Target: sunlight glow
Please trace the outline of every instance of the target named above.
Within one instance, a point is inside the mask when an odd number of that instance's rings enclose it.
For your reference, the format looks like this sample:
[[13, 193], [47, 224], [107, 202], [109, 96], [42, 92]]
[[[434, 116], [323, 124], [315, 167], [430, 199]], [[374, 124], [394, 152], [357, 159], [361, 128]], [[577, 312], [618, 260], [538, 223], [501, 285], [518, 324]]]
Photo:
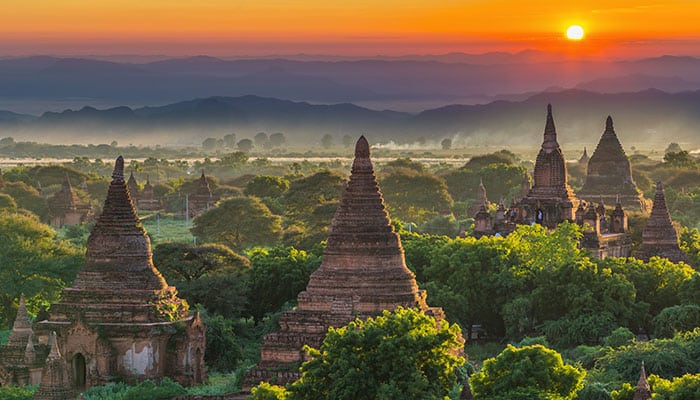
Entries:
[[566, 33], [567, 38], [571, 40], [579, 40], [583, 39], [584, 35], [584, 31], [582, 27], [578, 25], [573, 25], [569, 27], [568, 26]]

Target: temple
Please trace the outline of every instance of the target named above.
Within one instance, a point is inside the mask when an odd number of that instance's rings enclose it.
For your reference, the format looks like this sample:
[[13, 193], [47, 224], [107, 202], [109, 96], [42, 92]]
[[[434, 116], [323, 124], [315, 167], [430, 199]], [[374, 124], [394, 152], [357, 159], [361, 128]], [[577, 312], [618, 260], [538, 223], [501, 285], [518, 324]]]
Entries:
[[596, 148], [587, 165], [587, 176], [584, 186], [578, 193], [579, 197], [590, 202], [600, 199], [611, 204], [617, 198], [625, 208], [646, 211], [646, 204], [632, 177], [631, 165], [615, 132], [612, 118], [608, 115], [605, 130]]
[[150, 177], [147, 176], [147, 179], [142, 190], [140, 192], [137, 202], [138, 209], [146, 211], [156, 211], [162, 209], [162, 205], [161, 201], [156, 198], [154, 189], [150, 181]]
[[367, 318], [398, 307], [418, 307], [439, 320], [443, 318], [443, 309], [429, 307], [426, 303], [426, 293], [418, 289], [414, 275], [406, 266], [401, 241], [390, 222], [375, 176], [370, 156], [369, 144], [363, 136], [357, 141], [354, 160], [349, 180], [342, 193], [340, 202], [330, 227], [329, 234], [321, 265], [311, 276], [306, 290], [299, 294], [297, 308], [284, 313], [279, 320], [280, 330], [265, 336], [261, 348], [261, 358], [257, 367], [248, 373], [244, 387], [252, 387], [263, 381], [285, 384], [298, 379], [300, 363], [308, 358], [303, 345], [319, 348], [329, 326], [342, 327], [356, 318]]
[[46, 359], [42, 372], [41, 380], [37, 391], [32, 398], [35, 400], [72, 400], [76, 398], [76, 392], [71, 373], [65, 358], [61, 354], [57, 338], [56, 333], [52, 332], [49, 337], [49, 342], [50, 352]]
[[48, 199], [48, 204], [50, 225], [59, 228], [65, 225], [78, 225], [90, 219], [93, 215], [93, 211], [91, 206], [81, 200], [75, 190], [72, 187], [68, 175], [64, 177], [61, 189]]
[[198, 314], [188, 316], [188, 304], [177, 297], [177, 290], [168, 284], [153, 264], [150, 241], [136, 214], [124, 177], [123, 158], [118, 157], [102, 212], [88, 239], [85, 263], [71, 287], [64, 289], [61, 301], [52, 305], [47, 319], [36, 324], [35, 329], [40, 343], [46, 343], [52, 331], [57, 333], [56, 339], [71, 370], [70, 374], [74, 388], [79, 390], [117, 380], [135, 381], [168, 377], [185, 385], [200, 383], [207, 377], [204, 362], [205, 339], [204, 326]]
[[188, 208], [187, 212], [190, 217], [195, 217], [207, 210], [215, 205], [219, 198], [212, 193], [209, 183], [205, 175], [203, 169], [201, 175], [197, 182], [197, 186], [194, 193], [189, 194], [188, 199]]
[[574, 217], [574, 209], [579, 203], [568, 184], [568, 180], [566, 163], [557, 140], [557, 134], [552, 113], [551, 103], [547, 108], [547, 114], [543, 142], [535, 163], [534, 174], [534, 184], [525, 197], [518, 202], [515, 218], [517, 223], [529, 224], [534, 222], [554, 229], [558, 224], [566, 220], [573, 221]]
[[666, 203], [662, 183], [658, 182], [656, 186], [656, 191], [650, 216], [642, 234], [642, 243], [639, 249], [634, 253], [634, 257], [646, 261], [655, 256], [666, 258], [673, 262], [684, 262], [690, 264], [687, 256], [680, 248], [678, 234], [672, 224], [671, 219]]
[[608, 215], [602, 196], [599, 196], [599, 202], [596, 207], [592, 201], [587, 203], [576, 198], [568, 183], [566, 164], [557, 140], [557, 134], [552, 113], [551, 105], [548, 105], [543, 144], [537, 157], [534, 172], [534, 186], [530, 189], [527, 175], [521, 186], [521, 199], [510, 206], [507, 210], [501, 201], [493, 217], [483, 205], [474, 216], [474, 225], [473, 236], [478, 238], [487, 235], [508, 235], [520, 225], [540, 224], [552, 229], [564, 221], [575, 222], [583, 228], [583, 235], [579, 246], [589, 251], [596, 258], [615, 257], [626, 257], [630, 255], [632, 241], [628, 230], [627, 217], [619, 196], [614, 197], [615, 209]]
[[650, 386], [647, 380], [644, 362], [642, 361], [640, 376], [635, 391], [634, 395], [633, 400], [648, 400], [652, 398]]
[[589, 158], [586, 147], [585, 146], [581, 157], [579, 158], [578, 163], [585, 166], [588, 164], [589, 160]]
[[20, 297], [17, 315], [10, 335], [6, 344], [0, 347], [0, 386], [17, 385], [25, 385], [36, 384], [40, 382], [43, 365], [42, 361], [48, 354], [48, 347], [38, 345], [35, 338], [27, 311], [23, 293]]
[[468, 215], [473, 216], [480, 211], [483, 206], [484, 210], [489, 208], [489, 203], [486, 192], [486, 188], [483, 184], [483, 180], [480, 179], [476, 198], [475, 202], [471, 204], [468, 210]]

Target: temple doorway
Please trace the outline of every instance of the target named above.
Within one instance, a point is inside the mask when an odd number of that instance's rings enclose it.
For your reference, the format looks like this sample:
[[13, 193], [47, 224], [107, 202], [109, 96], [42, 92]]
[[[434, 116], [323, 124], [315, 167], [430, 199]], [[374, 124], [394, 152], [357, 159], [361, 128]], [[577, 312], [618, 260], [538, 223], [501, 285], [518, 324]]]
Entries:
[[80, 353], [75, 355], [72, 361], [72, 365], [75, 387], [78, 389], [84, 389], [86, 385], [86, 364], [84, 356]]

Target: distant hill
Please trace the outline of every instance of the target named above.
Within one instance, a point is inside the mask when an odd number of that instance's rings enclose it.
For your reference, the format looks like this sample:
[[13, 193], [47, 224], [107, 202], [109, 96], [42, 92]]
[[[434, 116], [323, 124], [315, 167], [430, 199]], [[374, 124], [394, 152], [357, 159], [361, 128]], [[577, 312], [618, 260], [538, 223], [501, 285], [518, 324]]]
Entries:
[[291, 141], [316, 142], [326, 132], [335, 136], [369, 134], [377, 141], [411, 142], [421, 138], [437, 141], [450, 136], [456, 145], [484, 143], [506, 145], [510, 143], [534, 145], [540, 142], [544, 123], [546, 103], [552, 103], [561, 143], [587, 144], [594, 145], [602, 133], [606, 116], [613, 115], [617, 132], [623, 143], [680, 141], [700, 143], [700, 91], [668, 93], [657, 90], [647, 90], [635, 93], [603, 94], [580, 90], [538, 93], [522, 101], [497, 101], [481, 105], [454, 105], [428, 110], [415, 114], [392, 111], [378, 111], [346, 103], [324, 105], [255, 96], [225, 97], [208, 97], [153, 107], [131, 108], [123, 106], [101, 110], [91, 107], [57, 113], [47, 112], [37, 118], [28, 117], [0, 119], [0, 135], [11, 135], [18, 139], [50, 142], [107, 143], [114, 140], [124, 143], [170, 144], [199, 143], [206, 137], [216, 137], [233, 132], [240, 137], [251, 137], [258, 132], [284, 132]]
[[[344, 58], [319, 60], [312, 57], [280, 58], [224, 59], [206, 56], [167, 59], [149, 62], [122, 62], [82, 58], [63, 58], [40, 56], [0, 60], [0, 104], [17, 112], [23, 112], [22, 105], [35, 101], [47, 104], [76, 104], [76, 99], [84, 101], [84, 105], [94, 104], [137, 107], [148, 104], [167, 104], [186, 99], [216, 96], [238, 97], [248, 95], [320, 103], [366, 103], [374, 107], [418, 111], [431, 105], [456, 103], [473, 104], [504, 98], [512, 100], [523, 99], [523, 93], [538, 93], [550, 87], [577, 88], [602, 92], [638, 91], [653, 88], [671, 91], [696, 88], [700, 78], [700, 59], [691, 57], [663, 57], [633, 61], [576, 60], [549, 53], [530, 50], [513, 54], [507, 53], [424, 55], [359, 59]], [[17, 108], [5, 106], [15, 103]]]

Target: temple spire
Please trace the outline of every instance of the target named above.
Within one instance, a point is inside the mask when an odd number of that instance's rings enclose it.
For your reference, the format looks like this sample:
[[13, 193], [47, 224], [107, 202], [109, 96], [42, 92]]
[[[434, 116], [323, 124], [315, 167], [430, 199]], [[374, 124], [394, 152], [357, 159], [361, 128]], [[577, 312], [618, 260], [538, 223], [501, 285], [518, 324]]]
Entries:
[[545, 128], [544, 133], [544, 139], [542, 147], [547, 153], [551, 152], [560, 147], [557, 141], [557, 134], [552, 113], [552, 108], [551, 104], [547, 104], [547, 115]]
[[638, 382], [636, 388], [633, 400], [648, 400], [652, 398], [649, 384], [647, 380], [645, 368], [644, 361], [642, 361], [641, 368], [640, 377]]
[[23, 293], [20, 296], [17, 314], [16, 318], [13, 325], [13, 330], [27, 329], [31, 329], [30, 319], [27, 311], [25, 297]]
[[46, 360], [42, 373], [41, 381], [38, 389], [34, 396], [35, 400], [70, 400], [75, 399], [76, 395], [74, 390], [70, 372], [66, 361], [62, 356], [58, 347], [56, 332], [52, 332], [49, 337], [50, 352]]
[[49, 343], [50, 351], [47, 360], [56, 360], [61, 358], [62, 357], [60, 351], [57, 341], [57, 337], [56, 332], [52, 332], [49, 337]]

